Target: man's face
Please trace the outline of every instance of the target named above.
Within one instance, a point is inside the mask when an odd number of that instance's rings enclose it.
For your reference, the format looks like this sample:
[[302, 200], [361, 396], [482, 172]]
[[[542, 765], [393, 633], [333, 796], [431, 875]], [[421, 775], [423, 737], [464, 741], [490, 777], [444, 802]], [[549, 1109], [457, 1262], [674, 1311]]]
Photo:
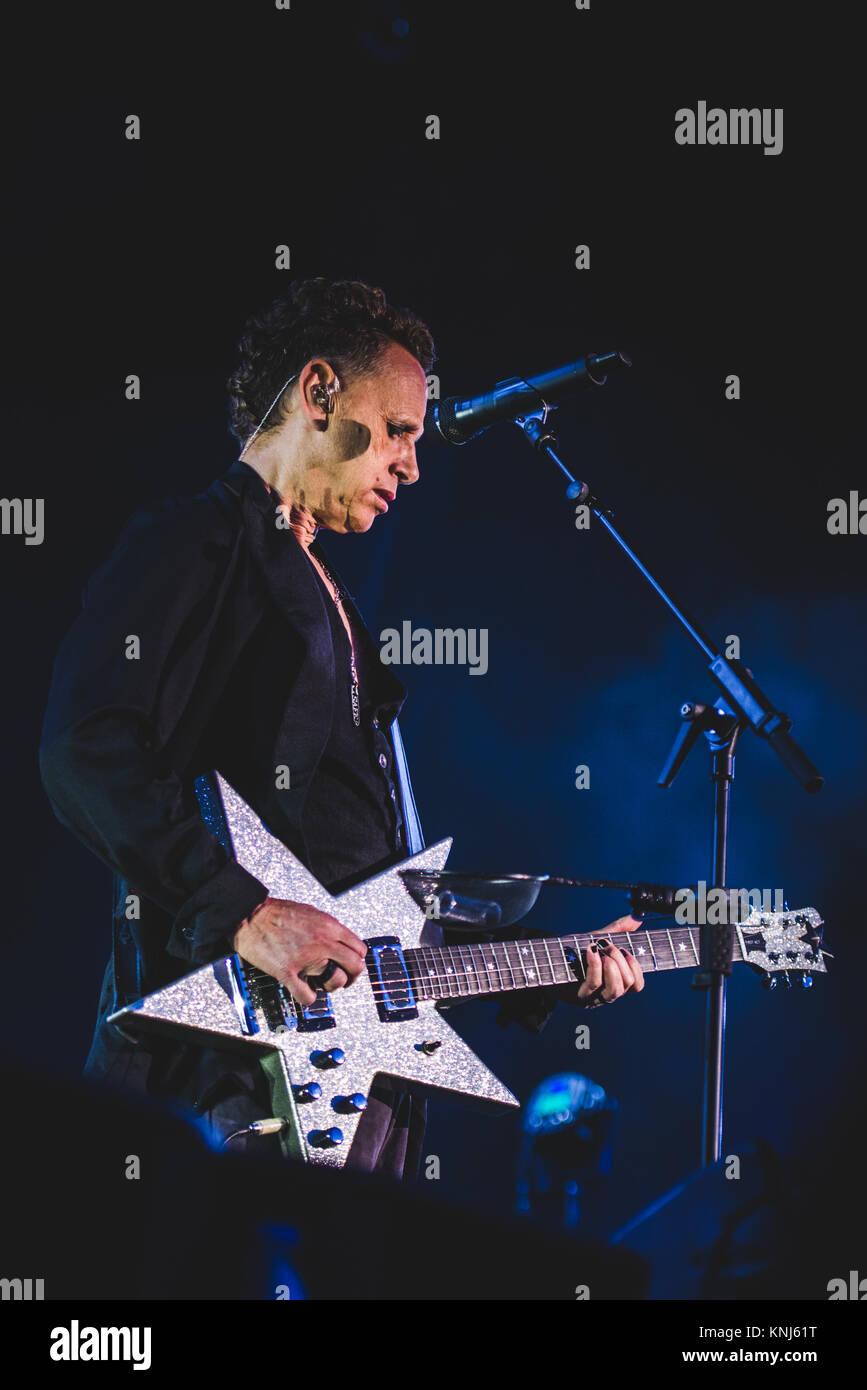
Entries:
[[340, 385], [326, 431], [319, 436], [316, 462], [307, 479], [310, 490], [308, 504], [318, 525], [342, 533], [367, 531], [379, 514], [384, 514], [394, 500], [398, 485], [416, 482], [419, 475], [415, 453], [416, 443], [423, 430], [427, 399], [427, 382], [423, 368], [411, 353], [393, 342], [379, 359], [372, 375]]

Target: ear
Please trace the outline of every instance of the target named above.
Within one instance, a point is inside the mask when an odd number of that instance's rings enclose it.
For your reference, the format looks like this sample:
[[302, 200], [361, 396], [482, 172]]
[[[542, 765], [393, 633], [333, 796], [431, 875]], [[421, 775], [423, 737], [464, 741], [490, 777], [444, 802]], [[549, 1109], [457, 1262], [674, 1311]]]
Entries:
[[329, 363], [322, 359], [310, 359], [299, 372], [299, 390], [302, 408], [307, 419], [313, 427], [322, 430], [327, 428], [329, 415], [334, 411], [334, 398], [339, 387], [338, 378]]

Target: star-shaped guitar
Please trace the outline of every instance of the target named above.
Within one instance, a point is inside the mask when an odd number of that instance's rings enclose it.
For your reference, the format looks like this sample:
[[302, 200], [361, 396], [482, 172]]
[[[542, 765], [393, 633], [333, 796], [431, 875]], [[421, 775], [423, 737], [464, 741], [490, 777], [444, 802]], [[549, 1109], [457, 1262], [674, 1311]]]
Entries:
[[[519, 1103], [443, 1018], [435, 1003], [452, 995], [451, 967], [440, 950], [441, 930], [414, 901], [399, 874], [406, 869], [441, 870], [453, 843], [449, 838], [334, 898], [266, 827], [232, 787], [217, 774], [224, 823], [236, 860], [266, 886], [272, 897], [307, 903], [332, 915], [369, 943], [367, 970], [351, 987], [317, 995], [316, 1004], [304, 1009], [275, 981], [234, 956], [210, 964], [112, 1015], [112, 1021], [125, 1032], [183, 1029], [202, 1045], [245, 1044], [279, 1050], [295, 1125], [298, 1151], [305, 1160], [342, 1168], [376, 1074], [387, 1074], [412, 1087], [434, 1088], [499, 1110]], [[485, 961], [475, 967], [484, 974]]]

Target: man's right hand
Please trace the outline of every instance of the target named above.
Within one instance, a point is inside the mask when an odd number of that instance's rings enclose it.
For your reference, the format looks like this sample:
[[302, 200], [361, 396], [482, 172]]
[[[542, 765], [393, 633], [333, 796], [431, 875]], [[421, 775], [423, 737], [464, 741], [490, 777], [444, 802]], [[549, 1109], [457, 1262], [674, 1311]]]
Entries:
[[309, 975], [315, 977], [325, 971], [329, 958], [339, 966], [322, 988], [330, 992], [352, 983], [364, 968], [367, 946], [364, 941], [330, 915], [306, 904], [269, 897], [238, 928], [233, 937], [234, 950], [244, 959], [281, 982], [298, 1002], [306, 1006], [315, 1002], [316, 994], [303, 977]]

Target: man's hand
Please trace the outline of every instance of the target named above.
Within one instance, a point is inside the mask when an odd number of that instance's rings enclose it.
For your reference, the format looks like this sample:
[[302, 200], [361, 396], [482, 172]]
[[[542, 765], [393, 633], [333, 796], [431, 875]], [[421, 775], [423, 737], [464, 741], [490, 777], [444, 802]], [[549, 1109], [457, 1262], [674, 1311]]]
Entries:
[[586, 967], [586, 977], [575, 995], [570, 988], [570, 998], [582, 1007], [591, 1008], [603, 1003], [611, 1002], [627, 992], [640, 992], [644, 986], [643, 974], [640, 966], [631, 951], [622, 951], [606, 940], [611, 934], [638, 930], [642, 924], [640, 920], [629, 915], [615, 920], [597, 934], [597, 944], [589, 948], [585, 955]]
[[303, 977], [307, 975], [315, 977], [325, 971], [329, 958], [338, 966], [322, 988], [330, 992], [352, 983], [363, 970], [367, 949], [366, 943], [328, 914], [308, 905], [269, 897], [238, 927], [233, 939], [234, 948], [242, 958], [282, 982], [295, 999], [303, 1005], [313, 1004], [317, 995]]

